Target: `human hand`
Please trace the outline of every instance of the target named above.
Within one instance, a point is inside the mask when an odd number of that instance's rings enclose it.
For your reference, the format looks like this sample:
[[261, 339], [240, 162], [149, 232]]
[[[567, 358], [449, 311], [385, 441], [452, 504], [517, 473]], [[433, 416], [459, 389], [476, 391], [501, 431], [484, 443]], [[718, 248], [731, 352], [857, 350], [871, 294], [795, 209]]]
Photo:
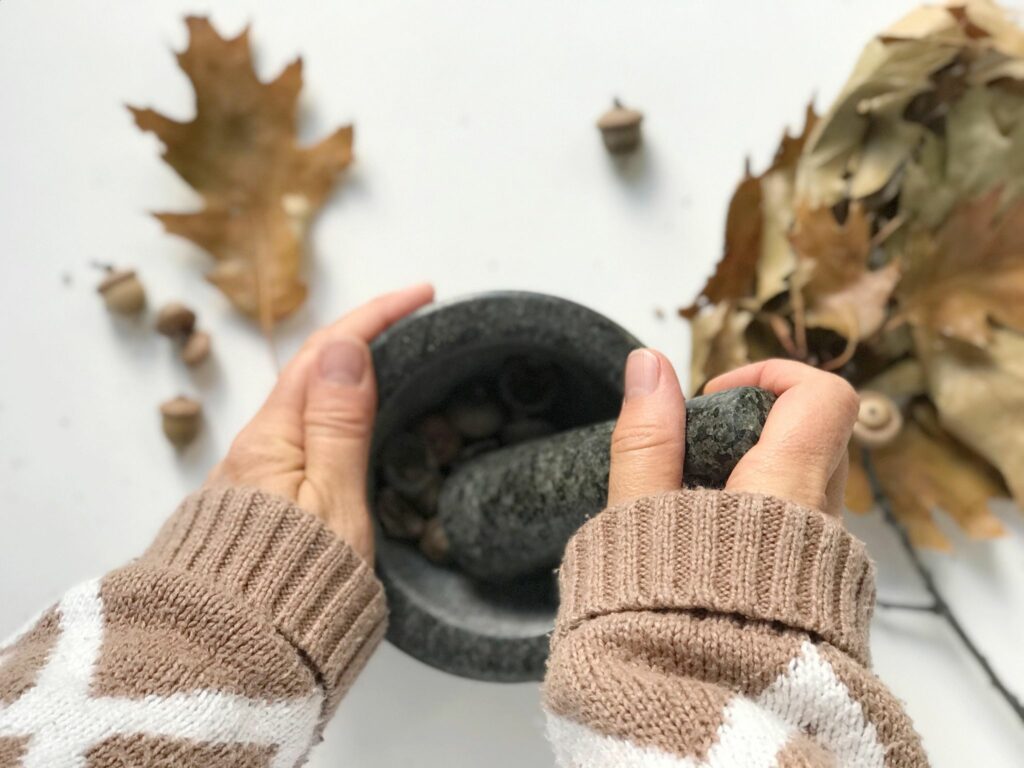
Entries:
[[[838, 516], [841, 512], [847, 473], [847, 447], [860, 402], [854, 389], [840, 377], [794, 361], [770, 360], [752, 364], [715, 378], [704, 387], [707, 394], [739, 386], [759, 386], [778, 395], [757, 444], [737, 463], [725, 486], [726, 491], [757, 493], [782, 498]], [[685, 405], [676, 375], [667, 357], [652, 350], [635, 350], [627, 360], [624, 404], [612, 438], [608, 505], [681, 488], [684, 452]]]
[[319, 519], [370, 563], [373, 557], [373, 532], [366, 495], [369, 452], [377, 401], [376, 385], [368, 343], [390, 325], [433, 299], [433, 287], [424, 283], [375, 298], [312, 335], [280, 375], [276, 384], [257, 414], [237, 436], [224, 459], [212, 471], [207, 482], [253, 486], [286, 497]]

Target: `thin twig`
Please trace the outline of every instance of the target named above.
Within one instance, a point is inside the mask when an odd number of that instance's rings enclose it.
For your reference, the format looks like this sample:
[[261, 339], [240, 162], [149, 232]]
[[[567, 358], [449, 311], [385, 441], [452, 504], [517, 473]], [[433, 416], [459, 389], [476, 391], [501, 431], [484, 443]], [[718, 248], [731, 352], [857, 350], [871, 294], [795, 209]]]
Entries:
[[[881, 510], [886, 523], [893, 528], [911, 563], [933, 601], [933, 606], [924, 609], [941, 616], [948, 624], [982, 669], [992, 685], [1014, 712], [1024, 726], [1024, 706], [999, 676], [969, 635], [938, 588], [932, 574], [913, 545], [905, 528], [896, 517], [888, 500], [880, 485], [869, 451], [864, 451], [864, 465], [871, 485], [874, 498]], [[921, 610], [916, 606], [913, 610]]]

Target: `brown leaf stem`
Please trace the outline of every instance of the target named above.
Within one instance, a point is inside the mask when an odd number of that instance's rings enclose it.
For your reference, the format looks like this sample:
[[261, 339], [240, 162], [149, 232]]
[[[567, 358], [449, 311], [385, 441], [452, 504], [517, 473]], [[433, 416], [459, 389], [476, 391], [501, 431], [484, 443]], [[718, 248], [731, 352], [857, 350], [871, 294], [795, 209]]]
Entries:
[[793, 309], [793, 323], [795, 334], [795, 340], [798, 360], [806, 361], [808, 357], [808, 350], [806, 330], [806, 320], [805, 315], [806, 311], [804, 298], [802, 292], [803, 286], [798, 284], [792, 292], [791, 298]]
[[769, 316], [769, 324], [779, 343], [790, 358], [799, 359], [799, 353], [793, 341], [792, 335], [790, 331], [789, 325], [782, 316], [775, 314]]

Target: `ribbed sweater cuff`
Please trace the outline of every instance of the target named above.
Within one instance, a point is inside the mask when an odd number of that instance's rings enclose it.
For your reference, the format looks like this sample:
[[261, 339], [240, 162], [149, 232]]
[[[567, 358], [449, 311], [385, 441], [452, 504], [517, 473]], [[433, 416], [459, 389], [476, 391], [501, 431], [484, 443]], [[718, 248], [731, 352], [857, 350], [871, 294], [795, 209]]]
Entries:
[[167, 522], [141, 560], [145, 564], [182, 571], [220, 591], [233, 594], [271, 621], [278, 631], [304, 654], [326, 687], [329, 702], [363, 664], [384, 634], [387, 611], [382, 587], [369, 564], [313, 516], [281, 497], [251, 488], [214, 487], [190, 495]]
[[772, 497], [703, 490], [688, 490], [638, 500], [630, 504], [608, 509], [586, 523], [569, 542], [560, 573], [561, 602], [555, 640], [587, 619], [621, 611], [710, 611], [783, 624], [817, 635], [865, 663], [868, 659], [868, 629], [874, 601], [874, 568], [863, 543], [845, 531], [840, 521], [816, 511]]

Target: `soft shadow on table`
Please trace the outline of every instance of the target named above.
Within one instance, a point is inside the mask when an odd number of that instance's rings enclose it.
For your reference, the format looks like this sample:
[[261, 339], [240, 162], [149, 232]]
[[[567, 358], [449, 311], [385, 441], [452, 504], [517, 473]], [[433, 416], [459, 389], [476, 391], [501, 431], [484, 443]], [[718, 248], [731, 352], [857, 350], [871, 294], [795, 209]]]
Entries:
[[442, 673], [414, 660], [385, 642], [378, 650], [344, 701], [325, 735], [325, 742], [312, 754], [311, 768], [339, 768], [346, 765], [358, 765], [362, 768], [391, 768], [398, 765], [414, 765], [420, 768], [485, 765], [489, 768], [548, 768], [555, 763], [545, 738], [538, 684], [494, 684], [466, 680]]
[[656, 151], [652, 145], [645, 141], [634, 152], [623, 155], [608, 155], [607, 160], [609, 168], [622, 191], [624, 200], [629, 204], [640, 208], [648, 206], [657, 194], [660, 184]]

